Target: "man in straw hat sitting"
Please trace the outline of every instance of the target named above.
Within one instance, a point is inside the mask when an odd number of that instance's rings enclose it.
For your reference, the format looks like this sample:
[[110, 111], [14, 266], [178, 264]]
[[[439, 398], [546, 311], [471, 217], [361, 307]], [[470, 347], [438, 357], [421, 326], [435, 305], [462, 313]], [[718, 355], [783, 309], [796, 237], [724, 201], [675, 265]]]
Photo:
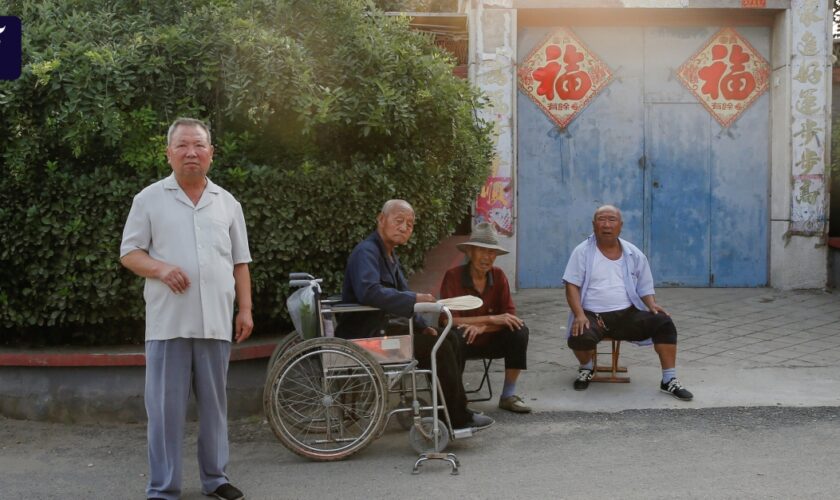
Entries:
[[529, 331], [523, 320], [516, 316], [516, 310], [511, 296], [509, 283], [503, 271], [493, 265], [497, 256], [507, 254], [507, 250], [500, 246], [494, 229], [488, 222], [476, 224], [469, 241], [458, 244], [458, 248], [468, 256], [468, 263], [448, 270], [442, 282], [440, 296], [446, 298], [471, 294], [482, 299], [483, 304], [480, 308], [464, 311], [453, 311], [455, 323], [459, 328], [465, 359], [480, 358], [504, 358], [505, 364], [504, 387], [498, 403], [499, 408], [518, 413], [528, 413], [532, 411], [515, 392], [517, 380], [522, 370], [526, 369], [526, 354], [529, 336]]
[[[355, 312], [343, 314], [336, 330], [336, 336], [349, 339], [408, 333], [408, 325], [391, 322], [391, 317], [412, 318], [415, 303], [435, 302], [435, 297], [427, 293], [416, 293], [409, 290], [395, 251], [396, 247], [407, 243], [413, 232], [415, 217], [413, 209], [407, 201], [394, 199], [387, 201], [378, 215], [376, 230], [354, 248], [348, 259], [342, 293], [342, 301], [375, 307], [380, 311]], [[449, 334], [437, 352], [438, 376], [452, 425], [455, 429], [464, 428], [483, 429], [494, 423], [492, 418], [469, 411], [461, 376], [463, 363], [460, 345], [454, 335]], [[437, 340], [438, 331], [417, 317], [412, 320], [415, 326], [414, 345], [414, 354], [421, 368], [429, 368], [431, 361], [431, 351]]]

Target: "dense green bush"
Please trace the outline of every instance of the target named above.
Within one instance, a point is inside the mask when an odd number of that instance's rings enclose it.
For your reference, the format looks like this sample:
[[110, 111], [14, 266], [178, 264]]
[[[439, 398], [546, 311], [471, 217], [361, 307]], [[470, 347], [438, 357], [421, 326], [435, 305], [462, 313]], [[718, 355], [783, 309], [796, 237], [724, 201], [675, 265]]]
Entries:
[[381, 9], [386, 11], [407, 12], [444, 12], [451, 13], [458, 12], [458, 0], [375, 0], [375, 5]]
[[447, 234], [464, 215], [487, 170], [492, 148], [486, 125], [474, 119], [480, 98], [466, 83], [451, 76], [451, 61], [424, 36], [407, 30], [407, 20], [383, 16], [370, 2], [359, 0], [198, 0], [173, 3], [161, 0], [130, 2], [98, 0], [11, 0], [4, 12], [23, 19], [24, 69], [20, 80], [0, 83], [0, 305], [0, 343], [107, 342], [142, 339], [142, 280], [121, 268], [117, 256], [122, 227], [134, 193], [170, 172], [164, 156], [166, 126], [177, 116], [197, 116], [211, 122], [216, 155], [210, 176], [242, 201], [249, 230], [257, 322], [264, 332], [283, 318], [287, 272], [306, 270], [325, 276], [327, 290], [338, 291], [348, 250], [374, 227], [374, 217], [385, 198], [404, 197], [413, 203], [419, 216], [414, 239], [402, 255], [407, 268], [416, 268], [424, 252]]

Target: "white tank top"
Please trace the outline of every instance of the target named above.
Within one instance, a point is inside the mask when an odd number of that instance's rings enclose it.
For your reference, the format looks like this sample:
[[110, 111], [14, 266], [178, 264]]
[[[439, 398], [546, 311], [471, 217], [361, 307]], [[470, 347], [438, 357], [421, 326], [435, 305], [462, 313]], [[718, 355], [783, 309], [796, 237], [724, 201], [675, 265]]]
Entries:
[[623, 279], [624, 271], [624, 259], [623, 255], [617, 260], [611, 260], [605, 257], [597, 247], [595, 254], [587, 291], [582, 304], [584, 310], [600, 313], [620, 310], [629, 308], [632, 304], [627, 294]]

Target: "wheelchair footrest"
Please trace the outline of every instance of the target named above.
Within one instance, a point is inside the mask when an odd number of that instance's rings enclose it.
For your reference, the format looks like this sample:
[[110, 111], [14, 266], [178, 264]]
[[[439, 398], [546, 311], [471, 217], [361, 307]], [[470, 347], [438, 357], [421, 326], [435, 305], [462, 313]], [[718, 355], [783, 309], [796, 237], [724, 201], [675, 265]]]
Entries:
[[453, 438], [458, 439], [472, 437], [474, 434], [474, 429], [469, 427], [465, 428], [453, 429]]

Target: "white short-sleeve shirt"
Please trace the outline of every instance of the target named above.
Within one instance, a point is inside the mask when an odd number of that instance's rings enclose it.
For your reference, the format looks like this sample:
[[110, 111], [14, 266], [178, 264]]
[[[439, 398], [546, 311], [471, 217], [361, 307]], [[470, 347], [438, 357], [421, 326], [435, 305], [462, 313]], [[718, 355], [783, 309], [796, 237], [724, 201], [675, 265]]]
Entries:
[[199, 201], [195, 206], [181, 188], [173, 174], [145, 188], [135, 196], [125, 226], [120, 251], [121, 257], [135, 250], [145, 250], [152, 258], [180, 267], [189, 277], [191, 283], [184, 294], [176, 294], [158, 279], [147, 278], [144, 290], [146, 306], [146, 340], [165, 340], [175, 338], [194, 338], [231, 340], [233, 309], [235, 294], [233, 272], [233, 265], [251, 261], [243, 212], [240, 203], [228, 192], [209, 180]]
[[588, 292], [582, 299], [582, 306], [584, 310], [599, 313], [615, 311], [626, 309], [632, 305], [626, 289], [623, 277], [625, 264], [623, 254], [618, 260], [612, 260], [608, 258], [596, 247], [589, 283]]

